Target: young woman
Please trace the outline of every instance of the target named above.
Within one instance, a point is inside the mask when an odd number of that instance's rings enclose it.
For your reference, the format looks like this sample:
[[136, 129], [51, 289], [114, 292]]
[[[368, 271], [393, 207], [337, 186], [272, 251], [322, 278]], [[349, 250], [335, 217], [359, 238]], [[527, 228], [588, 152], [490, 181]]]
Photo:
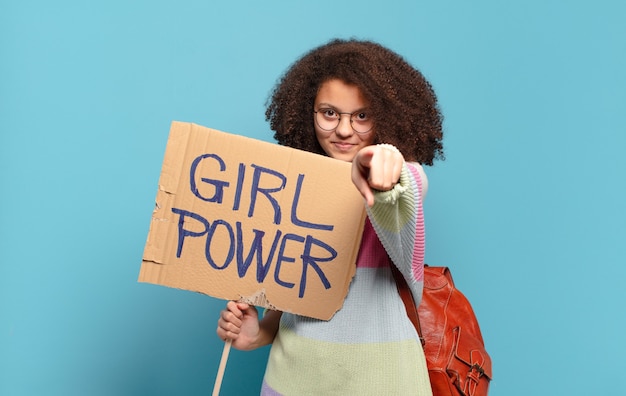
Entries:
[[352, 182], [364, 198], [368, 216], [356, 264], [357, 270], [342, 308], [329, 322], [268, 310], [260, 320], [255, 306], [229, 301], [218, 319], [217, 335], [241, 350], [250, 350], [272, 343], [261, 395], [432, 395], [422, 347], [415, 330], [408, 318], [390, 269], [395, 264], [411, 288], [416, 304], [420, 302], [423, 283], [424, 229], [422, 202], [428, 185], [421, 165], [432, 165], [434, 159], [443, 159], [442, 119], [432, 87], [420, 73], [397, 54], [376, 43], [356, 40], [334, 40], [309, 52], [293, 64], [274, 89], [265, 115], [280, 144], [352, 162]]

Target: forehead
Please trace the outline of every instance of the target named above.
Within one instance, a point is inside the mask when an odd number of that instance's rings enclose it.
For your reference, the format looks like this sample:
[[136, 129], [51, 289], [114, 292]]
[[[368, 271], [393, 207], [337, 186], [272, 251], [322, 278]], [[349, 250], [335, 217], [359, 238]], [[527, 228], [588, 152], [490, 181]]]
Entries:
[[326, 104], [343, 111], [353, 111], [369, 106], [359, 87], [352, 84], [347, 84], [341, 80], [337, 79], [331, 79], [321, 84], [316, 95], [315, 105]]

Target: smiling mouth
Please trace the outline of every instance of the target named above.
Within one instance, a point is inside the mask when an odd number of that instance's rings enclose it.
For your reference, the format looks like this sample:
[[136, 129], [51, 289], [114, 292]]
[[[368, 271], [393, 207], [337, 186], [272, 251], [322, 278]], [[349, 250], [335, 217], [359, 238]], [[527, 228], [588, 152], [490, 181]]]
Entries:
[[345, 151], [351, 149], [354, 145], [350, 143], [340, 142], [333, 142], [333, 145], [339, 149], [343, 151]]

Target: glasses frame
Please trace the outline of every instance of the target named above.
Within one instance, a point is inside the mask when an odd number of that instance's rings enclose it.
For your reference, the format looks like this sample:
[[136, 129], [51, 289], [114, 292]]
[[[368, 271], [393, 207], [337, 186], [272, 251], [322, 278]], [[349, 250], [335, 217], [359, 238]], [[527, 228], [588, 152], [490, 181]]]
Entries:
[[[318, 127], [324, 131], [331, 132], [335, 131], [340, 124], [342, 115], [349, 115], [350, 125], [354, 132], [359, 135], [363, 135], [371, 132], [374, 127], [374, 123], [372, 120], [372, 126], [366, 131], [362, 132], [355, 129], [353, 125], [353, 117], [358, 114], [364, 111], [362, 109], [351, 113], [349, 112], [340, 112], [335, 109], [331, 107], [324, 107], [313, 111], [315, 114], [315, 121]], [[324, 110], [333, 110], [338, 116], [337, 121], [337, 125], [330, 129], [323, 128], [319, 123], [317, 114]]]

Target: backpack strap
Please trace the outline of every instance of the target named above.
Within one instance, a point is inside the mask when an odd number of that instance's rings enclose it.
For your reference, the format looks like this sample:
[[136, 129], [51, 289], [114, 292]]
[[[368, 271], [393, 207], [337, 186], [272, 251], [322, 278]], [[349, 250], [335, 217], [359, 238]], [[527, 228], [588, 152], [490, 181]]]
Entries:
[[417, 332], [423, 347], [425, 345], [425, 341], [422, 335], [421, 327], [417, 308], [411, 292], [403, 276], [394, 264], [390, 262], [390, 268], [396, 283], [397, 288], [405, 307], [407, 315]]

